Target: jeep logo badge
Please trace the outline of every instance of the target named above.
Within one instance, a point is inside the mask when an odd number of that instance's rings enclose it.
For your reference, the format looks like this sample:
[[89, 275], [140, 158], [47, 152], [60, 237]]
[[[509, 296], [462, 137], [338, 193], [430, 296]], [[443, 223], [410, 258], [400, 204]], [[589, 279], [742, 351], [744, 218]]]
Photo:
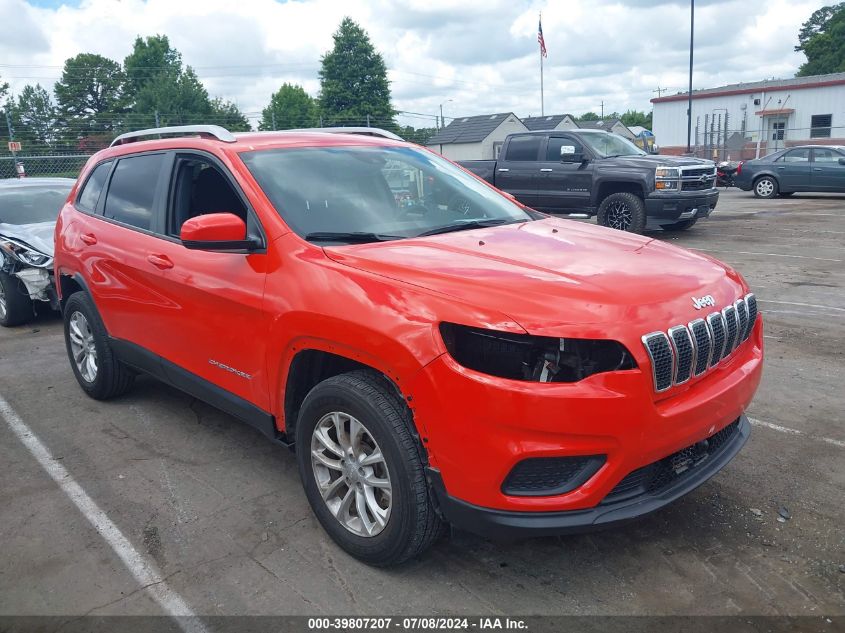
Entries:
[[693, 305], [696, 310], [700, 310], [704, 307], [715, 306], [715, 301], [712, 295], [706, 295], [698, 298], [691, 297]]

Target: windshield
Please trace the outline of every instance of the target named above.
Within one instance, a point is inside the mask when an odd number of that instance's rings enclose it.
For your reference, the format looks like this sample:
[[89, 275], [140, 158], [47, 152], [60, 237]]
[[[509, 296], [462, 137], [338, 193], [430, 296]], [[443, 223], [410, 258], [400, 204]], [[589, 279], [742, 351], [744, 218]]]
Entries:
[[72, 184], [67, 185], [45, 186], [35, 187], [30, 185], [0, 189], [0, 223], [17, 225], [55, 221], [71, 189]]
[[321, 147], [317, 148], [267, 150], [241, 153], [241, 157], [286, 223], [300, 236], [313, 241], [344, 243], [405, 238], [477, 227], [527, 221], [534, 218], [518, 205], [447, 161], [426, 151], [405, 147]]
[[617, 156], [646, 155], [646, 153], [640, 149], [630, 141], [616, 134], [604, 133], [597, 134], [585, 133], [579, 138], [587, 145], [599, 156], [604, 158]]

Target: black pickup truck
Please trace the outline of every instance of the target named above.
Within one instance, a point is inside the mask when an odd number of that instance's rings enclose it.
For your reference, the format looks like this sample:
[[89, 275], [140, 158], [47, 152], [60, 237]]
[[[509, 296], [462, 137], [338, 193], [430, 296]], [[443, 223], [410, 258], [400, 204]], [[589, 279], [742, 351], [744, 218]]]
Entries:
[[598, 130], [569, 130], [511, 134], [505, 139], [498, 160], [458, 161], [461, 165], [528, 206], [547, 213], [589, 216], [597, 215], [598, 224], [640, 234], [647, 228], [660, 227], [667, 230], [689, 229], [699, 219], [708, 217], [717, 204], [719, 194], [715, 187], [716, 169], [712, 161], [695, 158], [649, 155], [621, 136]]

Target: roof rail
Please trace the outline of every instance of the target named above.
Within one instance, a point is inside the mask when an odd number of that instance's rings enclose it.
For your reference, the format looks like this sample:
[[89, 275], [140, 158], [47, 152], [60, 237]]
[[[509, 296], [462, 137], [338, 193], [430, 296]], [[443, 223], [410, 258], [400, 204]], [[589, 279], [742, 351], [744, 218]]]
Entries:
[[122, 134], [115, 138], [110, 145], [110, 147], [141, 140], [145, 137], [160, 137], [164, 135], [211, 137], [223, 142], [231, 143], [236, 141], [235, 136], [223, 127], [215, 125], [186, 125], [184, 126], [175, 126], [154, 128], [135, 131]]
[[310, 128], [305, 128], [286, 130], [288, 132], [308, 132], [327, 133], [364, 135], [385, 138], [393, 140], [404, 141], [401, 137], [392, 132], [383, 129], [371, 127], [365, 127], [332, 127]]

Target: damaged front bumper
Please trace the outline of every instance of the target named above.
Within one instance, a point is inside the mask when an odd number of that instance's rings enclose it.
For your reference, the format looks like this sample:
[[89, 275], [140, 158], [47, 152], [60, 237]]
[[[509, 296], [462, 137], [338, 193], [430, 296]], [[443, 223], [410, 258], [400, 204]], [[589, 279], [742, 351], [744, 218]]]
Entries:
[[54, 309], [58, 309], [58, 301], [53, 280], [53, 276], [52, 272], [41, 268], [23, 268], [10, 274], [21, 280], [28, 293], [30, 298], [34, 301], [40, 301], [49, 302]]

